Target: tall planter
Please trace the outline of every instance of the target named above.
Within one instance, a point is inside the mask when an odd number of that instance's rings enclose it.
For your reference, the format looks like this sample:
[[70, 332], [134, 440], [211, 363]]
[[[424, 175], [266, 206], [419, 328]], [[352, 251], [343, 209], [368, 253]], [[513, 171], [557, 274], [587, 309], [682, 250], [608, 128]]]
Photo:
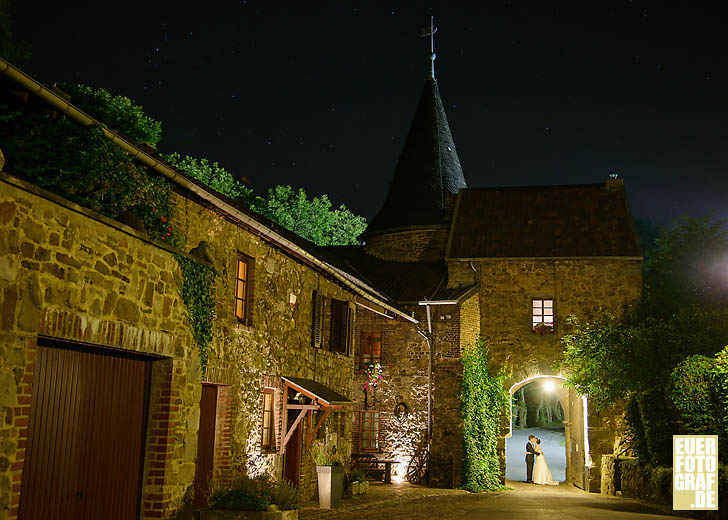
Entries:
[[317, 466], [319, 502], [320, 509], [332, 509], [338, 507], [341, 501], [343, 493], [343, 484], [344, 468], [341, 466]]

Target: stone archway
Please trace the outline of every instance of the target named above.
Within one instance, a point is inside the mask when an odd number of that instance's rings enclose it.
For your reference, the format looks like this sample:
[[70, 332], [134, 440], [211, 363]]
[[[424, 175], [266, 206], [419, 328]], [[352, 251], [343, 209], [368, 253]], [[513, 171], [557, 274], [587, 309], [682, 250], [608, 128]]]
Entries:
[[[564, 427], [566, 464], [565, 481], [583, 489], [589, 489], [589, 476], [592, 463], [590, 456], [588, 425], [588, 405], [586, 397], [580, 396], [572, 389], [564, 386], [565, 377], [560, 374], [543, 374], [537, 373], [515, 382], [509, 387], [509, 395], [512, 403], [514, 393], [523, 387], [534, 382], [553, 383], [555, 394], [558, 398], [564, 412]], [[505, 479], [506, 463], [517, 463], [522, 461], [505, 461], [505, 440], [512, 437], [514, 421], [512, 411], [513, 407], [509, 406], [507, 414], [507, 422], [504, 426], [502, 471]]]

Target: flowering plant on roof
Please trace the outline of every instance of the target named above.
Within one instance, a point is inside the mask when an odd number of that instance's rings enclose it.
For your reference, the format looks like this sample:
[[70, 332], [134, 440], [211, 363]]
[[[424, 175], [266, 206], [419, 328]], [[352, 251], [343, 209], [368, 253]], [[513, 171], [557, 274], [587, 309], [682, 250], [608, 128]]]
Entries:
[[364, 379], [363, 388], [364, 390], [376, 388], [382, 379], [382, 366], [377, 362], [372, 362], [368, 363], [365, 363], [360, 371], [360, 373], [364, 375]]

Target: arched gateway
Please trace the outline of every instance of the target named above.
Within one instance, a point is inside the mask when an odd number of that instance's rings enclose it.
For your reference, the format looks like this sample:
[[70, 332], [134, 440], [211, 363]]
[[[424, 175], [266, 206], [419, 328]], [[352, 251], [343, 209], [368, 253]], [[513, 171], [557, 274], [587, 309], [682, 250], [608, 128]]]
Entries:
[[[560, 374], [535, 374], [512, 384], [509, 389], [511, 400], [511, 407], [507, 414], [508, 422], [504, 437], [507, 442], [513, 435], [516, 420], [513, 413], [514, 408], [513, 404], [514, 396], [519, 390], [532, 383], [541, 383], [545, 391], [551, 393], [556, 396], [564, 413], [563, 419], [564, 433], [564, 449], [566, 461], [565, 481], [583, 489], [589, 489], [589, 473], [593, 465], [591, 454], [589, 428], [588, 401], [585, 396], [580, 396], [572, 389], [564, 385], [566, 378]], [[518, 453], [512, 461], [506, 456], [506, 465], [524, 465], [523, 449], [511, 449], [510, 453]]]

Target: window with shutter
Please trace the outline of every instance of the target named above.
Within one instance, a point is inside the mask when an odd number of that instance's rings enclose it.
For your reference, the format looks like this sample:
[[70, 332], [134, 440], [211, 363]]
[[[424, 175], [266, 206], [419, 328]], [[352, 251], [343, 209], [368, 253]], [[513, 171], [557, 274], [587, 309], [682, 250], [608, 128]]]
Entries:
[[312, 333], [312, 346], [316, 348], [321, 348], [323, 339], [324, 304], [324, 298], [316, 291], [313, 292]]
[[332, 351], [345, 354], [348, 354], [349, 346], [349, 306], [347, 301], [336, 300], [331, 299], [331, 335], [330, 342]]

